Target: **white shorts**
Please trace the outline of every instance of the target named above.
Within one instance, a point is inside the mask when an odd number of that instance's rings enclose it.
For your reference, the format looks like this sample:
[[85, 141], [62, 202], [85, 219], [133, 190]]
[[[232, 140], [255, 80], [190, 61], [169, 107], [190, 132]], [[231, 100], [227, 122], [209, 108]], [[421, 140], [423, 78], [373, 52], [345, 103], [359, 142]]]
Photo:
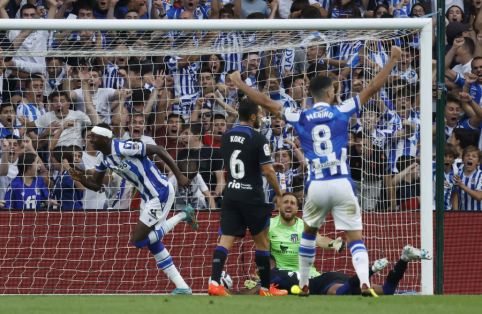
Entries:
[[157, 224], [160, 226], [161, 223], [165, 221], [174, 202], [175, 196], [175, 192], [172, 184], [168, 181], [169, 187], [169, 195], [167, 200], [165, 203], [161, 203], [157, 197], [146, 202], [142, 201], [141, 204], [141, 212], [139, 220], [149, 227], [151, 227]]
[[323, 181], [312, 181], [309, 186], [307, 195], [307, 199], [303, 209], [303, 220], [311, 227], [319, 229], [324, 222], [329, 212], [331, 212], [334, 220], [336, 230], [351, 231], [362, 230], [361, 210], [356, 197], [353, 191], [353, 187], [350, 181], [345, 178]]

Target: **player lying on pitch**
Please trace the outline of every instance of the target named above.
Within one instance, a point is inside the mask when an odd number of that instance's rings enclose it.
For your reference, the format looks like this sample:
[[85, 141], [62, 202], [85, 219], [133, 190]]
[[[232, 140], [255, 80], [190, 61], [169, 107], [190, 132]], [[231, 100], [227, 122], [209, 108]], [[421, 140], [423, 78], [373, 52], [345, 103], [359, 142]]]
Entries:
[[[328, 272], [316, 277], [310, 276], [309, 281], [309, 290], [311, 295], [361, 295], [360, 281], [357, 275], [350, 277], [344, 273], [336, 272]], [[408, 264], [411, 260], [432, 259], [431, 254], [423, 249], [418, 249], [408, 245], [403, 248], [400, 259], [386, 277], [386, 282], [382, 285], [372, 284], [372, 287], [377, 295], [393, 295], [407, 268]], [[271, 283], [280, 289], [285, 289], [291, 292], [291, 294], [299, 294], [300, 290], [299, 285], [300, 272], [294, 272], [282, 269], [276, 267], [276, 260], [271, 254], [270, 258], [271, 266]], [[385, 268], [388, 264], [388, 260], [385, 258], [375, 261], [372, 267], [369, 267], [369, 277]], [[248, 289], [235, 294], [244, 295], [252, 295], [259, 294], [259, 284], [253, 288], [249, 287], [254, 281], [244, 282]]]
[[91, 131], [90, 141], [93, 148], [97, 151], [96, 168], [92, 179], [87, 179], [82, 172], [72, 169], [68, 170], [72, 179], [80, 182], [88, 189], [97, 191], [101, 189], [106, 170], [110, 169], [126, 180], [132, 183], [142, 197], [140, 217], [131, 240], [133, 245], [139, 248], [147, 247], [153, 255], [157, 264], [175, 284], [177, 288], [170, 294], [177, 295], [192, 295], [192, 289], [187, 285], [174, 265], [170, 255], [161, 242], [162, 237], [181, 221], [185, 221], [196, 230], [198, 228], [193, 209], [189, 206], [185, 208], [183, 212], [166, 221], [167, 216], [174, 202], [175, 194], [173, 186], [147, 156], [157, 155], [167, 164], [177, 178], [178, 186], [189, 187], [190, 182], [180, 171], [174, 161], [162, 146], [149, 145], [139, 142], [124, 141], [113, 139], [113, 133], [108, 124], [102, 123], [94, 127]]

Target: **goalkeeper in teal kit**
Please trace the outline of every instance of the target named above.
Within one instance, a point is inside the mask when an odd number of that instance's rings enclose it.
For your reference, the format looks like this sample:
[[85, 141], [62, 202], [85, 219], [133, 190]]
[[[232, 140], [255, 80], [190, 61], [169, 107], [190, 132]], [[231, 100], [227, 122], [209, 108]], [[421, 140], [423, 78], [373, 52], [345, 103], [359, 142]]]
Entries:
[[[299, 260], [298, 255], [301, 236], [304, 226], [304, 221], [296, 216], [298, 210], [297, 199], [293, 193], [284, 193], [280, 205], [280, 213], [276, 218], [271, 218], [269, 234], [270, 242], [270, 252], [275, 258], [277, 262], [277, 267], [294, 272], [299, 271]], [[341, 237], [334, 240], [318, 235], [316, 241], [317, 246], [327, 249], [334, 249], [340, 253], [345, 249], [345, 243]], [[320, 276], [320, 274], [313, 265], [309, 276]]]

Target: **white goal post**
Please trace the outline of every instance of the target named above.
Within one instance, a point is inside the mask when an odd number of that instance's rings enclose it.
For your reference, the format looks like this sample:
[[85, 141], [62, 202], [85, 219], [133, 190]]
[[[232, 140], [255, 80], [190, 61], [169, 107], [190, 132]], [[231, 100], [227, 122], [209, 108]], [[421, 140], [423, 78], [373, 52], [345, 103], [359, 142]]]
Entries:
[[[420, 112], [420, 176], [421, 180], [420, 215], [420, 224], [421, 246], [433, 252], [433, 207], [432, 128], [432, 100], [432, 18], [407, 18], [405, 19], [338, 19], [256, 20], [232, 20], [228, 22], [223, 20], [131, 20], [127, 23], [122, 20], [50, 20], [0, 19], [0, 29], [5, 30], [86, 30], [97, 31], [102, 30], [131, 31], [136, 30], [151, 31], [214, 30], [212, 31], [229, 30], [257, 31], [298, 30], [378, 30], [382, 31], [391, 30], [418, 30], [420, 34]], [[425, 295], [433, 295], [433, 261], [423, 260], [421, 264], [421, 293]], [[44, 52], [44, 56], [51, 56], [51, 52]], [[111, 52], [113, 56], [116, 52]]]

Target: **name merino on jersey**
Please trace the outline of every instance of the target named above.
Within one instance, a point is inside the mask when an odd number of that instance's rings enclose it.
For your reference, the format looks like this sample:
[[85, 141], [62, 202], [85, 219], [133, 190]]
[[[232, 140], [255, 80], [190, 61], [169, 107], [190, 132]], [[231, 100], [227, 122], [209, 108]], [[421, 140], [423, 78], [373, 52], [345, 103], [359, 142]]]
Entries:
[[293, 126], [298, 134], [301, 142], [302, 147], [309, 165], [309, 169], [307, 179], [307, 185], [313, 180], [328, 180], [336, 178], [349, 178], [351, 181], [347, 155], [348, 131], [348, 126], [351, 116], [361, 110], [361, 105], [358, 95], [336, 106], [331, 106], [327, 103], [320, 102], [315, 104], [312, 109], [300, 111], [299, 109], [287, 108], [284, 113], [285, 121]]
[[228, 200], [234, 200], [241, 201], [245, 203], [261, 204], [265, 204], [265, 197], [263, 189], [263, 182], [260, 164], [272, 163], [268, 142], [264, 136], [258, 132], [252, 127], [247, 125], [239, 125], [223, 134], [221, 142], [221, 152], [226, 166], [227, 164], [228, 180], [224, 198]]

